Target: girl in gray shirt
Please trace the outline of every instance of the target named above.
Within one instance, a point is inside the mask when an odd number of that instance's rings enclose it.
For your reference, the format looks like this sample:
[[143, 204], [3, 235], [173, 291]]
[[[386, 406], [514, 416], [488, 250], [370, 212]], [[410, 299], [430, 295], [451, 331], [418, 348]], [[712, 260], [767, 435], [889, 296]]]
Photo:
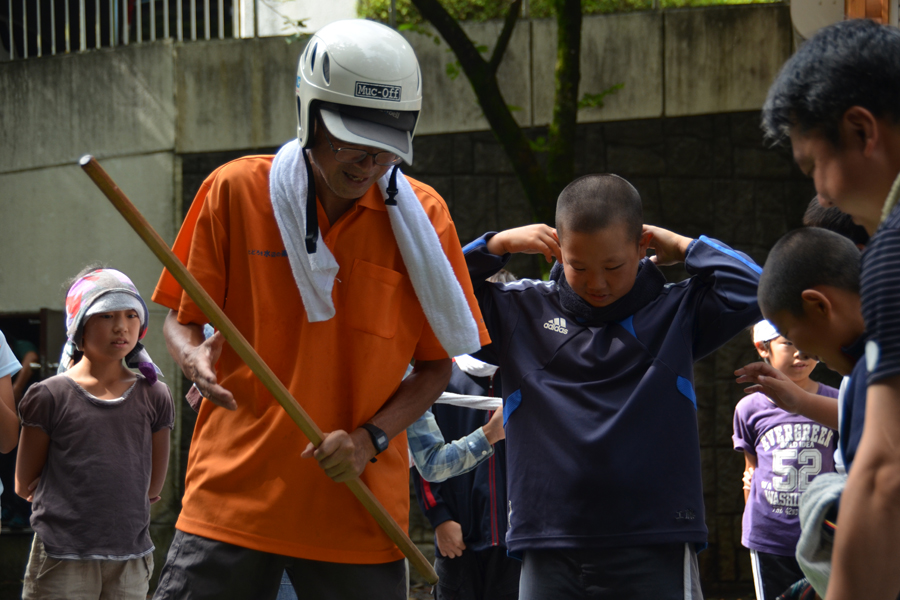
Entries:
[[[167, 469], [170, 431], [173, 426], [174, 406], [167, 385], [157, 381], [158, 370], [139, 342], [147, 331], [148, 309], [131, 281], [123, 273], [109, 268], [83, 272], [70, 287], [66, 302], [68, 340], [60, 362], [60, 374], [32, 386], [18, 407], [23, 426], [16, 469], [16, 492], [34, 503], [31, 522], [35, 535], [24, 583], [23, 598], [72, 597], [146, 598], [153, 567], [153, 545], [149, 535], [150, 503], [159, 499]], [[127, 367], [139, 368], [138, 374]]]

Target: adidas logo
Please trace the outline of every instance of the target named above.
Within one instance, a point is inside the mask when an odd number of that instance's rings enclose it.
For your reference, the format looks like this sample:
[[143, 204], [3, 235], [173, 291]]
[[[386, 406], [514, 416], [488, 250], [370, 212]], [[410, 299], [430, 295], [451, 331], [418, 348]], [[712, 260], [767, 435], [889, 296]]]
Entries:
[[563, 318], [555, 318], [543, 324], [543, 328], [563, 334], [567, 334], [568, 330], [566, 327], [566, 320]]

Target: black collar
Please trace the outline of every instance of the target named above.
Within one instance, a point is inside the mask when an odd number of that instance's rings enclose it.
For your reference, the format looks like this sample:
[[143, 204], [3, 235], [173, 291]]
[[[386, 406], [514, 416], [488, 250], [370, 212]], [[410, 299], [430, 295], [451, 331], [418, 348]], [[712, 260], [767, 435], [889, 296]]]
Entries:
[[845, 347], [841, 347], [841, 351], [855, 363], [865, 354], [865, 346], [868, 339], [868, 335], [864, 333], [852, 343]]
[[604, 325], [610, 322], [618, 322], [630, 316], [648, 304], [659, 295], [666, 282], [665, 277], [652, 261], [646, 258], [640, 262], [634, 286], [625, 296], [604, 307], [594, 307], [572, 290], [566, 280], [562, 265], [557, 262], [551, 270], [550, 279], [558, 282], [560, 300], [563, 308], [574, 315], [576, 322], [582, 325], [595, 327]]

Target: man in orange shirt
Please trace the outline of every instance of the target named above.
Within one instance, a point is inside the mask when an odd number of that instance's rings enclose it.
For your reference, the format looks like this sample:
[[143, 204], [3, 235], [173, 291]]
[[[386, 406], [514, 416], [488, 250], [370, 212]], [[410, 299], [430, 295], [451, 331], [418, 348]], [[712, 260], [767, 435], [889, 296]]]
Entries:
[[[408, 528], [408, 469], [405, 431], [443, 391], [450, 377], [450, 357], [490, 343], [468, 277], [456, 231], [444, 201], [429, 187], [399, 174], [391, 165], [412, 161], [412, 139], [421, 103], [421, 76], [413, 50], [399, 34], [379, 24], [361, 20], [337, 22], [322, 29], [310, 40], [300, 59], [297, 80], [299, 139], [284, 146], [276, 156], [245, 157], [218, 168], [202, 185], [175, 243], [175, 252], [327, 435], [316, 450], [218, 333], [205, 341], [202, 330], [206, 317], [165, 271], [152, 298], [171, 309], [163, 327], [169, 351], [202, 393], [189, 459], [183, 508], [155, 598], [274, 598], [285, 569], [302, 599], [405, 599], [405, 570], [401, 554], [345, 486], [334, 484], [359, 476], [402, 527]], [[405, 381], [401, 377], [412, 358], [416, 369]]]

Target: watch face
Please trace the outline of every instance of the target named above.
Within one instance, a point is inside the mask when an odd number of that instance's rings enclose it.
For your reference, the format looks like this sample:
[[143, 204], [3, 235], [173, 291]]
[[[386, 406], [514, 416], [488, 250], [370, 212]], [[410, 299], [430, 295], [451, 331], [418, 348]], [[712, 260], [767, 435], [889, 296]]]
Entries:
[[380, 451], [387, 449], [388, 445], [388, 440], [385, 433], [380, 433], [376, 436], [378, 449]]

